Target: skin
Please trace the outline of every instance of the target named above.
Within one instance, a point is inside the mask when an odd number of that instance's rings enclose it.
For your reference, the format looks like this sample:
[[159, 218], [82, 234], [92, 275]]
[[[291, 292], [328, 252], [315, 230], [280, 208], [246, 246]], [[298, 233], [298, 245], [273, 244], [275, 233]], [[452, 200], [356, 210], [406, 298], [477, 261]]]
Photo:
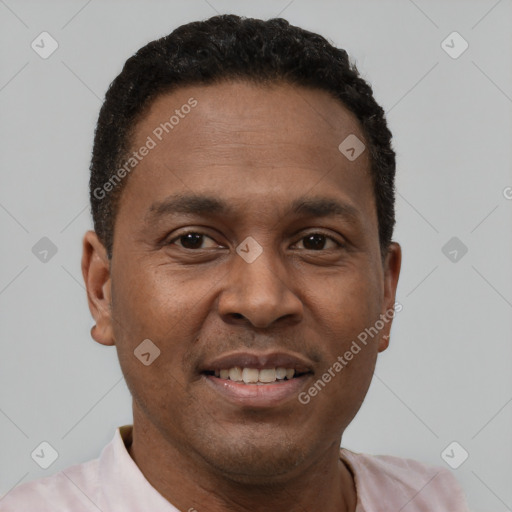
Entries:
[[[391, 321], [305, 406], [295, 396], [274, 407], [236, 406], [207, 385], [198, 368], [206, 361], [232, 350], [284, 350], [296, 352], [312, 362], [313, 375], [308, 376], [301, 391], [307, 390], [346, 351], [361, 332], [394, 306], [401, 259], [401, 248], [396, 242], [382, 255], [367, 150], [351, 163], [337, 148], [350, 133], [365, 141], [358, 120], [326, 92], [286, 85], [261, 86], [242, 82], [228, 82], [211, 86], [190, 86], [156, 98], [135, 129], [132, 148], [139, 148], [158, 125], [192, 97], [199, 103], [137, 166], [127, 180], [116, 217], [112, 261], [93, 230], [84, 236], [82, 265], [90, 309], [97, 324], [92, 333], [98, 343], [115, 346], [133, 401], [134, 427], [130, 454], [149, 482], [179, 510], [216, 511], [355, 511], [356, 491], [351, 472], [338, 457], [343, 432], [358, 411], [368, 390], [378, 353], [387, 348]], [[151, 206], [177, 193], [212, 196], [232, 206], [230, 214], [178, 213], [152, 217]], [[336, 199], [355, 208], [355, 218], [291, 214], [290, 204], [299, 197]], [[148, 337], [162, 351], [159, 357], [147, 367], [134, 356], [134, 349]], [[254, 262], [248, 264], [234, 249], [250, 235], [264, 250]], [[179, 236], [188, 231], [205, 234], [193, 248]], [[324, 233], [319, 247], [309, 243], [308, 234]]]

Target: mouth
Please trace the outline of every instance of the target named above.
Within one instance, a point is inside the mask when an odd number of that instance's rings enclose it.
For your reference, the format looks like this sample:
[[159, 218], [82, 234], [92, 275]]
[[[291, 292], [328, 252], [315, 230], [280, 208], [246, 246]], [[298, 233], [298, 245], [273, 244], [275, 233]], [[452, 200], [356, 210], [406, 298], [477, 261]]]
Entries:
[[303, 372], [297, 371], [293, 368], [280, 367], [259, 369], [257, 368], [235, 366], [228, 369], [225, 368], [207, 371], [204, 371], [203, 374], [215, 377], [224, 380], [243, 383], [247, 385], [266, 385], [278, 382], [287, 381], [306, 375], [308, 371]]
[[200, 373], [213, 390], [223, 398], [239, 406], [268, 407], [281, 404], [286, 400], [296, 396], [309, 378], [313, 375], [313, 364], [308, 360], [296, 354], [279, 353], [256, 354], [252, 353], [231, 353], [208, 363], [203, 366]]

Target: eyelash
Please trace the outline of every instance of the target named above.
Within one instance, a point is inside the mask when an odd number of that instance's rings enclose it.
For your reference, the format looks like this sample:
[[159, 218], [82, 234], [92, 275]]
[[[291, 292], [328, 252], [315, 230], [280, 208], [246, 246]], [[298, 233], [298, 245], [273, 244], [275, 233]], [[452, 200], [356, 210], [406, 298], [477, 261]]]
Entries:
[[[321, 231], [313, 231], [302, 236], [299, 241], [304, 239], [312, 235], [322, 235], [327, 239], [333, 241], [337, 245], [337, 249], [341, 249], [345, 247], [345, 244], [339, 241], [333, 237]], [[172, 245], [176, 241], [190, 234], [193, 234], [205, 237], [215, 241], [213, 238], [206, 234], [199, 231], [192, 230], [182, 233], [169, 241], [167, 245]], [[323, 248], [319, 250], [309, 249], [303, 249], [315, 252], [321, 252], [327, 250]], [[197, 250], [201, 250], [201, 248], [197, 249], [191, 249], [183, 247], [183, 249], [191, 251]]]

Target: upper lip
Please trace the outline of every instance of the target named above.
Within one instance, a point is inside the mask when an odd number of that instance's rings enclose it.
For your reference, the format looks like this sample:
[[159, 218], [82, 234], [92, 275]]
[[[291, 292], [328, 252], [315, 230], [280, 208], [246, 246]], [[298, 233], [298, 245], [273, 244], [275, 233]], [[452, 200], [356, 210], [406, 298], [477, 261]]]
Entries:
[[200, 372], [228, 369], [235, 367], [260, 369], [281, 367], [289, 369], [292, 368], [296, 370], [296, 373], [305, 373], [313, 371], [313, 363], [307, 358], [299, 354], [291, 352], [271, 352], [259, 353], [255, 352], [240, 351], [236, 352], [230, 352], [208, 361], [200, 367]]

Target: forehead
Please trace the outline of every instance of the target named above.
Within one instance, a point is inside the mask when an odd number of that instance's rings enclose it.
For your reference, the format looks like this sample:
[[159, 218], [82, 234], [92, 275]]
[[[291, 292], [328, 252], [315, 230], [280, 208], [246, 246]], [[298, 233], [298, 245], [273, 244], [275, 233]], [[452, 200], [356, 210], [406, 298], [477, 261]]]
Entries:
[[[147, 135], [152, 135], [158, 145], [180, 149], [179, 145], [185, 138], [188, 150], [214, 149], [215, 144], [230, 145], [230, 159], [253, 149], [260, 158], [266, 154], [271, 158], [275, 152], [280, 152], [283, 145], [301, 145], [301, 160], [305, 157], [339, 160], [340, 154], [338, 146], [348, 135], [356, 135], [360, 140], [364, 140], [359, 121], [340, 102], [325, 91], [282, 83], [263, 85], [240, 81], [228, 81], [213, 85], [186, 87], [157, 97], [152, 103], [135, 130], [134, 146], [144, 142]], [[174, 156], [187, 158], [186, 151], [176, 151]], [[261, 163], [268, 163], [266, 158]]]
[[340, 102], [324, 91], [285, 84], [261, 85], [244, 82], [226, 82], [214, 85], [185, 87], [157, 97], [134, 130], [131, 147], [135, 151], [149, 144], [152, 148], [137, 164], [129, 179], [121, 202], [129, 201], [149, 211], [155, 203], [177, 193], [203, 193], [209, 196], [221, 195], [233, 205], [265, 204], [269, 206], [293, 201], [294, 197], [305, 197], [310, 190], [315, 195], [343, 195], [346, 203], [359, 202], [362, 209], [373, 203], [368, 150], [352, 162], [338, 148], [349, 137], [356, 137], [363, 144], [364, 138], [359, 122]]

